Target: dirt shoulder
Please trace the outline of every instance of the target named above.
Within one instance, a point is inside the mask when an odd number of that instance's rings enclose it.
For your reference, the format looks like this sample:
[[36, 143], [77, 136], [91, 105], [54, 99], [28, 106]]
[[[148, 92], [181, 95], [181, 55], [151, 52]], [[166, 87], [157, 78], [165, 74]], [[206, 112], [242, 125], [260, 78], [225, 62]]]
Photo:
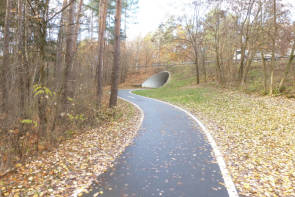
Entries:
[[141, 119], [141, 115], [140, 111], [130, 104], [120, 100], [119, 105], [124, 111], [120, 120], [112, 121], [96, 129], [91, 130], [77, 136], [73, 139], [64, 142], [55, 150], [50, 152], [44, 153], [36, 159], [23, 164], [18, 164], [16, 172], [4, 177], [0, 181], [0, 189], [4, 196], [68, 196], [72, 195], [74, 191], [89, 186], [96, 177], [112, 166], [114, 161], [125, 149], [132, 141], [137, 133], [138, 125]]

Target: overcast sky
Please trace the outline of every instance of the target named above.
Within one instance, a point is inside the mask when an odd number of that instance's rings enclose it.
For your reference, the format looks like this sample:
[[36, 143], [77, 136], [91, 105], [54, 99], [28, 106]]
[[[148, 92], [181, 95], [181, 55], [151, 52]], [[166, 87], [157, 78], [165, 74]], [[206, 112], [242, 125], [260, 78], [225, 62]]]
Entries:
[[[135, 38], [135, 37], [139, 35], [143, 36], [147, 33], [156, 30], [156, 29], [161, 22], [165, 21], [166, 18], [170, 15], [177, 15], [181, 16], [184, 12], [188, 10], [190, 8], [185, 8], [184, 4], [185, 5], [192, 5], [192, 0], [139, 0], [139, 8], [137, 12], [136, 17], [137, 24], [130, 24], [128, 27], [128, 39], [131, 40]], [[282, 1], [290, 3], [293, 2], [293, 4], [295, 0], [284, 0]]]
[[182, 11], [183, 5], [181, 5], [185, 3], [189, 3], [193, 0], [139, 0], [139, 8], [136, 15], [136, 20], [138, 24], [130, 24], [128, 27], [128, 35], [129, 39], [134, 39], [137, 35], [141, 34], [142, 36], [147, 33], [156, 29], [160, 23], [164, 21], [169, 15], [175, 14], [179, 14], [179, 16]]

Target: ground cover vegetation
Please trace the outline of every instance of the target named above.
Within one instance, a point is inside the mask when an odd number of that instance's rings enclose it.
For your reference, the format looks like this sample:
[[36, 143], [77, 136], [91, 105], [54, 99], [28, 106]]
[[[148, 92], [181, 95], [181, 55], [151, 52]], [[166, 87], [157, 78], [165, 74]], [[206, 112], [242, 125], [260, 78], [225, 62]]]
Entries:
[[[136, 9], [137, 1], [106, 0], [98, 1], [68, 0], [37, 1], [23, 0], [1, 1], [0, 12], [1, 16], [0, 21], [0, 85], [0, 173], [1, 183], [0, 194], [10, 194], [5, 186], [12, 183], [1, 181], [15, 173], [19, 173], [20, 166], [24, 166], [26, 162], [32, 162], [40, 157], [44, 157], [43, 152], [54, 151], [61, 144], [68, 140], [74, 140], [83, 133], [86, 139], [89, 131], [98, 131], [97, 138], [102, 138], [106, 133], [97, 128], [104, 127], [111, 131], [108, 135], [113, 135], [116, 144], [125, 138], [120, 139], [115, 135], [122, 136], [115, 130], [113, 131], [106, 126], [117, 121], [118, 117], [124, 117], [126, 123], [137, 114], [133, 113], [132, 117], [126, 118], [129, 113], [122, 115], [125, 104], [121, 102], [117, 105], [118, 84], [126, 80], [127, 70], [128, 63], [131, 64], [132, 51], [126, 43], [126, 31], [128, 20]], [[106, 142], [101, 142], [107, 144], [113, 141], [105, 137]], [[99, 31], [99, 37], [95, 32]], [[125, 135], [130, 137], [134, 135]]]
[[158, 89], [142, 90], [135, 91], [136, 94], [160, 99], [178, 105], [187, 109], [193, 113], [204, 122], [214, 137], [218, 145], [222, 152], [235, 184], [241, 195], [248, 196], [294, 196], [294, 191], [295, 180], [294, 171], [294, 162], [295, 143], [294, 132], [295, 100], [282, 97], [273, 97], [256, 94], [248, 94], [235, 90], [222, 88], [213, 84], [205, 84], [197, 85], [193, 72], [194, 66], [176, 66], [168, 70], [172, 73], [172, 78], [166, 86]]
[[[136, 134], [141, 115], [132, 105], [121, 101], [116, 109], [110, 109], [105, 113], [104, 124], [88, 129], [82, 132], [79, 130], [67, 131], [69, 136], [67, 140], [63, 140], [54, 150], [42, 153], [36, 158], [29, 158], [25, 162], [16, 164], [16, 170], [1, 178], [0, 185], [3, 196], [70, 196], [74, 194], [81, 194], [89, 191], [89, 186], [95, 181], [98, 176], [112, 166], [115, 160], [132, 141]], [[110, 114], [116, 113], [113, 115], [107, 115]]]
[[[1, 179], [23, 167], [27, 163], [41, 157], [44, 151], [52, 151], [66, 140], [75, 140], [79, 133], [85, 133], [85, 137], [95, 128], [103, 127], [121, 113], [122, 103], [117, 104], [117, 86], [130, 88], [138, 87], [145, 78], [156, 71], [167, 70], [172, 71], [172, 79], [168, 85], [158, 90], [147, 90], [141, 94], [166, 100], [186, 107], [201, 117], [210, 129], [222, 150], [235, 182], [241, 193], [247, 196], [292, 196], [294, 192], [294, 160], [292, 156], [294, 149], [293, 129], [294, 123], [295, 71], [294, 60], [295, 40], [294, 19], [291, 11], [294, 7], [283, 0], [213, 0], [193, 1], [188, 5], [184, 5], [186, 11], [184, 15], [168, 17], [155, 31], [128, 41], [127, 29], [138, 2], [134, 0], [62, 0], [41, 0], [37, 1], [23, 0], [0, 1], [0, 145], [0, 175]], [[107, 93], [111, 90], [111, 96]]]
[[[271, 95], [285, 94], [291, 97], [294, 93], [294, 61], [293, 63], [295, 45], [294, 38], [294, 19], [291, 12], [292, 6], [284, 1], [276, 0], [269, 1], [259, 0], [254, 0], [244, 1], [240, 0], [228, 1], [217, 1], [193, 1], [189, 8], [183, 16], [172, 16], [162, 23], [161, 23], [156, 31], [136, 40], [134, 46], [139, 48], [140, 60], [142, 65], [149, 61], [153, 60], [153, 65], [194, 64], [195, 66], [195, 75], [197, 83], [213, 82], [225, 87], [230, 87]], [[146, 52], [149, 48], [153, 49], [154, 53], [150, 53]]]

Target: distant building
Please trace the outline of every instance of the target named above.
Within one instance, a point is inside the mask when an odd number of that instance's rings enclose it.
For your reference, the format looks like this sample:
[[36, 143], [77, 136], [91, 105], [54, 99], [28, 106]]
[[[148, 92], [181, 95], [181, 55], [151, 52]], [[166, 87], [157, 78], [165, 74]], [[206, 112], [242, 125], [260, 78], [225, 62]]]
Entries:
[[[233, 59], [235, 61], [240, 61], [241, 59], [241, 51], [239, 48], [237, 51], [236, 49]], [[257, 51], [253, 59], [255, 61], [260, 61], [262, 60], [261, 53], [260, 51]], [[264, 59], [267, 61], [271, 61], [272, 55], [272, 53], [271, 52], [268, 52], [264, 53]], [[283, 56], [281, 56], [277, 53], [275, 53], [275, 59], [277, 60], [281, 58], [283, 58]], [[249, 58], [248, 57], [248, 50], [245, 50], [245, 59]], [[288, 53], [290, 54], [289, 51]]]
[[[240, 61], [241, 59], [241, 49], [239, 49], [235, 51], [233, 59], [235, 61]], [[245, 50], [245, 56], [247, 59], [248, 54], [248, 50]]]

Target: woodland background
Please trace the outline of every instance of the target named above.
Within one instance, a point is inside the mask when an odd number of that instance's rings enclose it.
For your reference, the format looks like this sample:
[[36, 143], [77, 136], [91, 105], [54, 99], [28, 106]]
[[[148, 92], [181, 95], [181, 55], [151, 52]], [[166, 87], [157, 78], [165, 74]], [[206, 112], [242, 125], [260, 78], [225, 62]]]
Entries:
[[[193, 1], [189, 12], [182, 16], [172, 16], [160, 25], [155, 32], [130, 40], [126, 34], [129, 23], [133, 22], [138, 3], [136, 0], [100, 0], [62, 0], [0, 0], [0, 93], [0, 171], [4, 173], [18, 162], [22, 161], [45, 150], [50, 150], [65, 139], [71, 138], [76, 131], [82, 132], [103, 123], [116, 114], [117, 83], [125, 84], [144, 73], [148, 73], [173, 65], [194, 65], [197, 84], [204, 83], [261, 94], [294, 96], [295, 67], [293, 62], [295, 45], [295, 29], [291, 6], [280, 0], [235, 0], [221, 1], [215, 0]], [[109, 102], [108, 93], [111, 85], [112, 95]], [[116, 24], [120, 15], [121, 28]]]

